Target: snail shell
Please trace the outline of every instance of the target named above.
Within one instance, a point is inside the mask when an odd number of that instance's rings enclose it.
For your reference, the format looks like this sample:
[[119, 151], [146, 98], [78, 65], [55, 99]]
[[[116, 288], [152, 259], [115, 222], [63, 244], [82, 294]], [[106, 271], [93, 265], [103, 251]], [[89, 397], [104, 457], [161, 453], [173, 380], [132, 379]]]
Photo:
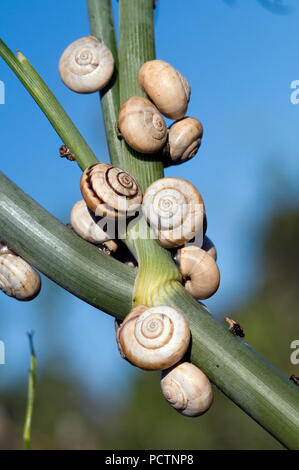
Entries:
[[191, 417], [196, 417], [205, 413], [210, 407], [213, 401], [213, 393], [210, 381], [202, 371], [191, 363], [185, 362], [174, 366], [170, 369], [163, 371], [161, 379], [161, 388], [164, 396], [168, 403], [183, 415]]
[[162, 116], [153, 104], [145, 98], [135, 96], [126, 100], [122, 105], [120, 109], [118, 121], [119, 129], [123, 137], [130, 147], [141, 153], [148, 154], [152, 154], [161, 150], [165, 143], [167, 138], [167, 131], [166, 124]]
[[202, 249], [195, 246], [187, 246], [178, 250], [177, 256], [177, 260], [184, 282], [184, 286], [189, 293], [196, 299], [206, 299], [212, 296], [218, 289], [220, 281], [220, 275], [218, 267], [214, 259]]
[[188, 347], [190, 340], [190, 330], [186, 319], [181, 313], [172, 307], [164, 306], [149, 308], [145, 306], [138, 306], [137, 309], [133, 309], [125, 319], [118, 332], [118, 342], [121, 353], [127, 359], [134, 365], [145, 370], [161, 370], [170, 367], [181, 359], [184, 355]]
[[179, 164], [191, 159], [195, 156], [201, 144], [201, 140], [203, 135], [203, 127], [199, 120], [192, 117], [188, 117], [174, 123], [168, 130], [168, 143], [163, 154], [170, 160], [171, 164]]
[[130, 174], [123, 170], [104, 163], [98, 163], [87, 168], [82, 174], [80, 184], [81, 192], [86, 203], [90, 210], [94, 212], [96, 216], [105, 217], [115, 219], [125, 219], [136, 213], [142, 201], [142, 194], [139, 186], [137, 182]]
[[100, 41], [96, 37], [88, 36], [79, 39], [70, 44], [65, 50], [62, 55], [59, 62], [59, 73], [62, 80], [67, 87], [78, 93], [92, 93], [102, 89], [108, 84], [112, 76], [114, 68], [114, 60], [111, 51]]
[[101, 228], [97, 223], [95, 217], [93, 217], [84, 200], [79, 200], [73, 207], [70, 215], [70, 219], [71, 225], [75, 232], [80, 236], [86, 240], [92, 243], [102, 243], [112, 239], [105, 231], [104, 232]]
[[203, 230], [205, 211], [204, 204], [201, 195], [191, 183], [181, 178], [168, 177], [157, 180], [149, 186], [144, 195], [142, 209], [145, 217], [155, 232], [161, 245], [167, 248], [171, 248], [183, 245], [187, 241], [191, 240], [200, 230]]
[[31, 300], [38, 295], [41, 287], [41, 280], [39, 274], [22, 258], [14, 254], [9, 253], [5, 253], [0, 255], [0, 289], [6, 294], [19, 300]]
[[168, 118], [173, 119], [180, 119], [184, 117], [186, 113], [188, 104], [190, 97], [190, 86], [186, 79], [174, 68], [169, 64], [162, 60], [152, 60], [143, 64], [138, 73], [138, 83], [140, 87], [150, 98], [161, 113]]

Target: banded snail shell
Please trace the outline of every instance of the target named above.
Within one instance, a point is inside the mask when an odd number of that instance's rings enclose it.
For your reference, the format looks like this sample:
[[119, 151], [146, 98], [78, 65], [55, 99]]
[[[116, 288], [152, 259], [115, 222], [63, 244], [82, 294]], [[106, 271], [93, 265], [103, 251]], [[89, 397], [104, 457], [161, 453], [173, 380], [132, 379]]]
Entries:
[[122, 354], [127, 359], [134, 365], [146, 370], [161, 370], [169, 367], [179, 361], [184, 355], [188, 347], [190, 339], [190, 330], [186, 319], [181, 313], [172, 307], [164, 306], [149, 308], [145, 306], [139, 306], [137, 310], [133, 309], [123, 322], [118, 333], [118, 340]]
[[123, 170], [104, 163], [98, 163], [87, 168], [82, 174], [80, 184], [81, 192], [86, 203], [90, 210], [94, 212], [96, 216], [117, 219], [124, 219], [134, 215], [140, 206], [142, 199], [142, 194], [139, 186], [137, 182], [130, 174]]
[[108, 84], [112, 76], [114, 68], [114, 60], [111, 51], [99, 40], [95, 37], [91, 36], [87, 36], [79, 39], [70, 44], [65, 50], [62, 55], [59, 62], [59, 73], [62, 80], [67, 87], [78, 93], [92, 93], [102, 89]]
[[183, 415], [191, 417], [196, 417], [205, 413], [210, 407], [213, 401], [213, 391], [209, 380], [201, 370], [192, 364], [187, 362], [178, 364], [167, 370], [163, 371], [161, 379], [161, 386], [162, 392], [165, 398], [170, 405]]

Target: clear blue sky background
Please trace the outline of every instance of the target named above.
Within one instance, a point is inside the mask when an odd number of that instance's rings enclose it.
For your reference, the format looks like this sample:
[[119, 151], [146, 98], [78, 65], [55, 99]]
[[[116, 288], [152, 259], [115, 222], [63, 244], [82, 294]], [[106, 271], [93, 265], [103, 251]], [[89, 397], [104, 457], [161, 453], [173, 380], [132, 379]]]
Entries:
[[[184, 165], [166, 170], [167, 174], [188, 179], [198, 187], [205, 200], [209, 224], [208, 233], [217, 246], [222, 280], [221, 287], [215, 297], [206, 302], [215, 314], [224, 314], [235, 302], [246, 301], [259, 283], [259, 263], [258, 256], [259, 236], [276, 204], [287, 204], [291, 194], [298, 203], [299, 140], [298, 125], [299, 107], [290, 103], [291, 82], [299, 78], [299, 4], [294, 0], [277, 1], [271, 0], [159, 0], [155, 13], [157, 58], [164, 59], [180, 70], [191, 84], [192, 92], [188, 113], [203, 121], [205, 134], [202, 146], [196, 158]], [[62, 358], [68, 373], [80, 378], [94, 393], [126, 386], [135, 370], [119, 357], [114, 338], [113, 319], [85, 304], [43, 278], [43, 288], [39, 297], [31, 303], [23, 304], [0, 294], [0, 339], [5, 341], [7, 366], [0, 366], [0, 388], [9, 385], [12, 380], [20, 380], [24, 386], [29, 362], [28, 346], [25, 332], [34, 328], [40, 366], [59, 369]], [[104, 127], [97, 93], [88, 96], [72, 93], [61, 83], [57, 69], [59, 57], [68, 44], [79, 37], [90, 34], [85, 1], [61, 0], [26, 0], [1, 0], [0, 23], [1, 36], [12, 50], [20, 49], [34, 65], [56, 95], [100, 159], [108, 162]], [[81, 197], [79, 189], [80, 170], [77, 166], [57, 157], [61, 141], [37, 106], [4, 62], [0, 59], [0, 79], [6, 84], [6, 103], [0, 106], [0, 142], [1, 170], [49, 211], [66, 223], [72, 206]], [[117, 1], [113, 0], [117, 24]]]

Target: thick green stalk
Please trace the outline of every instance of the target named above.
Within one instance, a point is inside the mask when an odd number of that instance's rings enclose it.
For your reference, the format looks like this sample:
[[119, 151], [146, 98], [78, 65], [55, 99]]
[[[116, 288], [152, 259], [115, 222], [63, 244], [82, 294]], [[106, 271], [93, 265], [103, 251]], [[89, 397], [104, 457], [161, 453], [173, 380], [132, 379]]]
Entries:
[[[0, 172], [0, 240], [4, 240], [19, 254], [45, 274], [63, 287], [92, 305], [123, 320], [131, 308], [136, 271], [112, 259], [81, 239], [44, 210]], [[245, 343], [231, 334], [224, 326], [220, 324], [186, 292], [180, 283], [173, 282], [158, 290], [160, 303], [173, 306], [184, 313], [189, 323], [192, 335], [192, 340], [190, 352], [192, 362], [203, 370], [216, 386], [221, 390], [248, 414], [288, 448], [299, 449], [299, 389]]]
[[[152, 0], [120, 0], [119, 5], [119, 63], [120, 85], [120, 103], [122, 103], [128, 98], [132, 96], [145, 96], [138, 85], [137, 78], [138, 72], [143, 63], [149, 60], [155, 59], [154, 29], [153, 26], [153, 4]], [[157, 179], [162, 178], [164, 175], [162, 162], [157, 157], [143, 155], [136, 152], [129, 147], [123, 139], [122, 144], [126, 170], [137, 179], [143, 192], [144, 192], [151, 183]]]
[[115, 64], [115, 71], [112, 79], [106, 88], [100, 92], [101, 101], [102, 105], [107, 138], [111, 161], [113, 165], [124, 169], [125, 165], [123, 159], [122, 146], [121, 142], [116, 133], [116, 125], [118, 118], [120, 104], [119, 89], [118, 56], [117, 46], [112, 9], [110, 1], [104, 0], [87, 0], [90, 27], [92, 35], [103, 41], [111, 51], [113, 55]]
[[[137, 81], [138, 70], [144, 62], [155, 58], [154, 34], [153, 25], [153, 2], [149, 0], [120, 0], [120, 36], [119, 59], [119, 91], [117, 82], [113, 82], [108, 91], [108, 98], [102, 97], [103, 112], [106, 125], [106, 129], [115, 126], [119, 109], [119, 104], [129, 97], [134, 95], [145, 96], [139, 87]], [[134, 304], [144, 303], [148, 305], [155, 305], [159, 298], [158, 292], [168, 283], [179, 281], [181, 276], [168, 251], [165, 250], [154, 240], [145, 235], [149, 231], [143, 218], [138, 223], [128, 229], [126, 243], [137, 258], [140, 267], [136, 282], [134, 294]], [[122, 140], [110, 146], [110, 154], [112, 163], [125, 169], [137, 179], [143, 191], [155, 180], [164, 176], [163, 164], [156, 158], [139, 154], [133, 150]], [[116, 57], [116, 46], [115, 35], [112, 30], [113, 26], [113, 20], [110, 0], [87, 0], [91, 30], [92, 34], [103, 40]], [[114, 130], [114, 140], [116, 135]]]
[[78, 164], [82, 170], [98, 161], [96, 157], [84, 139], [51, 91], [26, 58], [18, 51], [17, 58], [0, 38], [0, 55], [7, 63], [20, 80], [36, 102], [47, 117], [58, 134], [64, 143], [70, 150], [75, 157]]
[[[119, 34], [120, 38], [119, 53], [120, 97], [121, 104], [130, 96], [145, 96], [138, 85], [137, 78], [138, 72], [143, 63], [149, 60], [155, 59], [155, 52], [153, 18], [153, 0], [120, 0], [119, 5]], [[181, 276], [169, 253], [164, 249], [153, 238], [141, 236], [136, 238], [134, 242], [140, 269], [136, 280], [134, 300], [135, 305], [142, 303], [149, 305], [160, 304], [159, 297], [159, 292], [164, 290], [167, 285], [180, 280]], [[123, 156], [125, 167], [138, 181], [143, 192], [154, 181], [164, 176], [163, 165], [159, 159], [137, 153], [128, 146], [123, 139], [122, 144]], [[144, 234], [145, 220], [141, 219], [137, 226], [137, 230]], [[129, 229], [128, 235], [130, 239], [131, 234]]]
[[132, 305], [133, 289], [136, 274], [135, 270], [110, 257], [78, 236], [70, 229], [62, 224], [34, 201], [0, 172], [0, 240], [4, 241], [16, 252], [48, 277], [67, 290], [94, 306], [112, 315], [121, 317], [130, 311]]

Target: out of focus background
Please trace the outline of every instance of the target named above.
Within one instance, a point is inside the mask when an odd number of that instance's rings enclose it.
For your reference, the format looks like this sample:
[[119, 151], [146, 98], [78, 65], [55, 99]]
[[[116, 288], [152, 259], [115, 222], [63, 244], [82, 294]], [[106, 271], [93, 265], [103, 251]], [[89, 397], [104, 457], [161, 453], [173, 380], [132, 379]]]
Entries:
[[[288, 376], [299, 375], [299, 366], [290, 363], [290, 343], [299, 337], [299, 184], [299, 134], [298, 130], [299, 104], [295, 104], [299, 95], [291, 85], [299, 76], [299, 4], [294, 0], [215, 0], [208, 2], [204, 0], [158, 0], [155, 11], [156, 57], [165, 60], [181, 71], [191, 84], [192, 91], [188, 114], [200, 118], [204, 127], [203, 143], [195, 159], [181, 166], [167, 169], [166, 175], [186, 178], [198, 187], [204, 198], [208, 217], [208, 234], [217, 247], [221, 281], [220, 290], [206, 304], [221, 321], [227, 315], [239, 321], [245, 330], [245, 340]], [[42, 291], [36, 300], [23, 304], [0, 294], [0, 340], [5, 343], [6, 365], [0, 365], [0, 449], [21, 448], [30, 355], [26, 331], [34, 330], [38, 364], [37, 390], [32, 433], [32, 448], [39, 449], [281, 449], [280, 445], [216, 389], [214, 405], [206, 415], [196, 419], [182, 417], [167, 405], [160, 393], [159, 374], [141, 372], [121, 359], [115, 343], [113, 318], [82, 302], [43, 277]], [[37, 106], [4, 62], [0, 58], [0, 79], [5, 85], [5, 104], [0, 105], [0, 146], [1, 170], [26, 192], [63, 222], [67, 223], [72, 205], [81, 198], [79, 187], [80, 169], [74, 164], [58, 157], [61, 141]], [[109, 160], [98, 94], [80, 95], [71, 92], [61, 83], [57, 69], [59, 57], [69, 42], [89, 34], [87, 3], [69, 0], [21, 1], [1, 0], [0, 27], [2, 38], [12, 50], [20, 49], [36, 68], [63, 105], [101, 161]], [[118, 22], [118, 2], [113, 0], [116, 26]]]

